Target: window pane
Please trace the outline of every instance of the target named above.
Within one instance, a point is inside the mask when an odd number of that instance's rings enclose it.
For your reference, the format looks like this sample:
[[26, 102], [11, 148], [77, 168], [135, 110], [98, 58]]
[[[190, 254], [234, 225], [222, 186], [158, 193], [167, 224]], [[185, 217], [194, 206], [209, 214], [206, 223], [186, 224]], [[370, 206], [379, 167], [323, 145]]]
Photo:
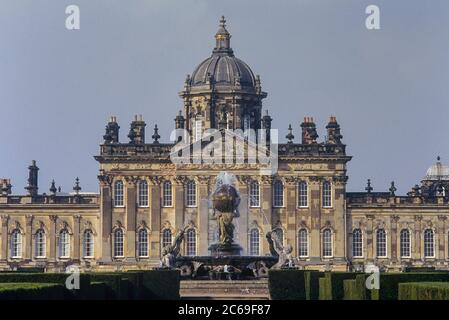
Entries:
[[162, 235], [162, 248], [166, 247], [167, 245], [171, 245], [172, 243], [172, 233], [170, 229], [164, 229]]
[[323, 183], [323, 195], [322, 193], [323, 199], [323, 207], [331, 207], [332, 205], [331, 186], [330, 182], [327, 182], [327, 181]]
[[116, 207], [120, 207], [124, 205], [123, 188], [123, 182], [121, 181], [116, 181], [114, 185], [114, 204]]
[[409, 230], [405, 229], [402, 229], [400, 235], [400, 256], [403, 257], [410, 257], [410, 234]]
[[257, 228], [253, 228], [250, 232], [250, 247], [249, 254], [252, 256], [258, 256], [260, 253], [259, 234], [259, 230]]
[[123, 230], [121, 229], [117, 229], [114, 234], [114, 256], [117, 257], [123, 257], [124, 255], [124, 247]]
[[301, 257], [307, 257], [308, 255], [308, 233], [306, 229], [301, 229], [298, 234], [298, 255]]
[[298, 207], [308, 207], [308, 187], [306, 182], [300, 182], [298, 186]]
[[41, 258], [42, 258], [46, 256], [46, 243], [45, 232], [41, 229], [36, 232], [35, 245], [35, 256]]
[[363, 244], [362, 233], [360, 229], [354, 229], [353, 234], [353, 256], [356, 257], [362, 257], [363, 255]]
[[189, 256], [195, 256], [196, 254], [196, 233], [195, 229], [190, 229], [187, 231], [186, 242], [186, 255]]
[[93, 234], [91, 230], [86, 230], [84, 233], [84, 239], [83, 244], [84, 242], [83, 252], [83, 256], [86, 257], [93, 257], [94, 247], [94, 241]]
[[332, 255], [332, 233], [330, 229], [325, 229], [323, 232], [323, 256], [326, 257], [331, 257]]
[[62, 258], [68, 258], [70, 255], [70, 236], [67, 230], [63, 230], [60, 232], [59, 243], [59, 257]]
[[252, 181], [250, 184], [250, 206], [253, 207], [259, 207], [260, 205], [260, 192], [259, 183], [256, 181]]
[[142, 207], [147, 207], [148, 205], [148, 185], [146, 181], [140, 181], [138, 187], [138, 205]]
[[14, 258], [21, 258], [22, 254], [22, 236], [20, 230], [16, 229], [12, 232], [11, 237], [11, 256]]
[[141, 229], [138, 234], [138, 253], [139, 257], [147, 257], [148, 255], [148, 233], [146, 229]]
[[282, 181], [277, 180], [274, 184], [273, 197], [273, 206], [276, 207], [283, 207], [284, 190]]
[[434, 257], [434, 233], [432, 229], [426, 229], [424, 233], [424, 253], [425, 257]]
[[386, 233], [384, 229], [378, 229], [376, 233], [376, 253], [377, 257], [386, 257], [387, 255], [387, 246]]
[[165, 181], [163, 187], [163, 206], [166, 207], [171, 207], [172, 205], [172, 185], [170, 181]]
[[186, 200], [187, 204], [185, 204], [189, 207], [195, 207], [196, 205], [196, 183], [192, 180], [187, 183], [187, 189]]

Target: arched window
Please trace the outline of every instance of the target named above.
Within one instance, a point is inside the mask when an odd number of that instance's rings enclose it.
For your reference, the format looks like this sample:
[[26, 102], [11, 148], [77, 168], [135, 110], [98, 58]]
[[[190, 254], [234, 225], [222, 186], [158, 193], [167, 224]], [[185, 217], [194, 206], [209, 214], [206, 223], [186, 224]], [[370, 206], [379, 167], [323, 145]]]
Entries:
[[186, 237], [186, 245], [185, 243], [186, 249], [186, 255], [189, 256], [196, 256], [196, 233], [195, 229], [191, 228], [187, 230]]
[[303, 228], [299, 230], [298, 235], [298, 256], [301, 257], [308, 257], [308, 231], [305, 229]]
[[116, 181], [114, 185], [114, 206], [117, 207], [123, 207], [124, 205], [124, 189], [123, 182], [119, 180], [120, 181]]
[[250, 230], [249, 253], [252, 256], [257, 256], [260, 254], [260, 250], [259, 231], [257, 228], [254, 228]]
[[146, 229], [143, 228], [139, 230], [138, 235], [138, 256], [141, 257], [147, 257], [149, 256], [148, 247], [148, 233]]
[[303, 208], [309, 207], [308, 206], [308, 187], [306, 182], [303, 181], [298, 183], [298, 207]]
[[87, 230], [85, 230], [83, 237], [83, 257], [86, 258], [92, 258], [94, 255], [94, 239], [93, 232], [89, 229]]
[[387, 240], [386, 233], [384, 229], [378, 229], [376, 232], [376, 256], [380, 258], [384, 258], [387, 257]]
[[273, 206], [276, 207], [283, 207], [284, 205], [284, 187], [282, 181], [278, 180], [277, 179], [274, 183], [273, 190]]
[[21, 258], [22, 256], [22, 235], [20, 230], [18, 229], [16, 229], [12, 231], [11, 236], [11, 257], [14, 258]]
[[411, 252], [410, 247], [411, 249], [410, 238], [410, 231], [407, 229], [402, 229], [400, 233], [400, 256], [403, 258], [408, 258], [411, 256]]
[[164, 229], [162, 233], [162, 248], [166, 247], [167, 245], [171, 245], [172, 243], [172, 233], [170, 229]]
[[333, 256], [332, 247], [333, 247], [332, 242], [332, 231], [328, 228], [323, 230], [323, 257], [331, 257]]
[[282, 229], [281, 228], [277, 228], [272, 231], [276, 234], [276, 235], [278, 239], [281, 243], [283, 246], [284, 244], [284, 233]]
[[260, 205], [260, 191], [259, 184], [258, 182], [253, 180], [250, 184], [250, 207], [259, 207]]
[[322, 199], [324, 208], [331, 208], [332, 206], [332, 190], [331, 183], [327, 181], [326, 180], [323, 184]]
[[187, 183], [186, 203], [186, 206], [189, 207], [196, 207], [196, 185], [195, 181], [191, 180]]
[[67, 229], [62, 229], [59, 235], [59, 257], [62, 258], [69, 258], [70, 256], [70, 235]]
[[427, 258], [432, 258], [435, 256], [434, 249], [434, 231], [431, 229], [426, 229], [424, 232], [424, 256]]
[[363, 257], [363, 244], [362, 231], [359, 229], [354, 229], [353, 232], [352, 246], [353, 252], [353, 257]]
[[114, 253], [114, 257], [123, 257], [124, 255], [124, 233], [122, 229], [120, 228], [119, 228], [115, 230], [114, 235], [114, 249], [113, 247]]
[[172, 207], [172, 183], [169, 181], [165, 181], [163, 185], [163, 206], [166, 207]]
[[46, 242], [45, 231], [42, 229], [40, 229], [36, 231], [35, 238], [35, 257], [38, 258], [45, 258], [46, 256]]
[[140, 180], [138, 186], [138, 205], [141, 207], [148, 207], [148, 185], [147, 181], [143, 180]]

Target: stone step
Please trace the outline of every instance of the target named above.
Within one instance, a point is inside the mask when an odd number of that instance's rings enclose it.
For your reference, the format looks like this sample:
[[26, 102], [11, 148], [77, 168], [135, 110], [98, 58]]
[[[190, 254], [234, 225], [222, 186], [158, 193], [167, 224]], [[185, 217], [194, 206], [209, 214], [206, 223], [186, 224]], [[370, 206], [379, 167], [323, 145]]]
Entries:
[[226, 299], [230, 300], [243, 299], [269, 299], [268, 280], [183, 280], [180, 284], [180, 295], [182, 299]]

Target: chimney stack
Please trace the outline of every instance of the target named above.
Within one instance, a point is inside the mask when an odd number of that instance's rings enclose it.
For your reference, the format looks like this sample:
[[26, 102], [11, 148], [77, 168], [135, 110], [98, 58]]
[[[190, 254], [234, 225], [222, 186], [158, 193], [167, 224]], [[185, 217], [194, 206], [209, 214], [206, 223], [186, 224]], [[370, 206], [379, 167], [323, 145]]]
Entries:
[[317, 140], [318, 136], [315, 123], [314, 122], [313, 117], [304, 117], [304, 121], [301, 125], [302, 131], [302, 144], [315, 144], [317, 143], [316, 138]]
[[29, 171], [28, 184], [25, 188], [28, 192], [29, 195], [33, 197], [37, 195], [38, 193], [38, 173], [39, 169], [36, 165], [36, 161], [32, 159], [32, 164], [28, 167]]
[[118, 124], [115, 116], [111, 116], [110, 120], [106, 126], [106, 132], [104, 136], [103, 136], [105, 145], [106, 144], [117, 143], [119, 142], [119, 128], [120, 128]]
[[146, 124], [143, 120], [143, 119], [142, 115], [135, 115], [135, 118], [133, 122], [131, 122], [130, 129], [128, 136], [130, 139], [130, 143], [133, 144], [144, 144], [145, 142], [145, 130]]

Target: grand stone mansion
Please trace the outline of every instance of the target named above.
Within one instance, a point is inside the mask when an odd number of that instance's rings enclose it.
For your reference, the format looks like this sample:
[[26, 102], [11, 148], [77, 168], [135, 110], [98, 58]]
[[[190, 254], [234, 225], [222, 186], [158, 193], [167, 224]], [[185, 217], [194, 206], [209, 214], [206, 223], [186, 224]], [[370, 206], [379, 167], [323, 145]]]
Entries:
[[[358, 270], [368, 263], [377, 265], [385, 270], [400, 270], [413, 265], [448, 269], [449, 263], [449, 192], [449, 168], [439, 161], [430, 167], [421, 184], [414, 186], [406, 196], [398, 196], [393, 182], [388, 192], [374, 192], [369, 181], [365, 191], [354, 193], [346, 192], [348, 156], [336, 118], [331, 117], [327, 126], [327, 135], [325, 141], [319, 141], [313, 118], [305, 116], [299, 139], [295, 139], [291, 126], [284, 142], [277, 144], [277, 171], [272, 174], [261, 174], [261, 164], [248, 161], [212, 165], [199, 162], [176, 164], [170, 158], [177, 142], [162, 143], [156, 126], [152, 131], [151, 142], [145, 134], [146, 125], [141, 116], [136, 116], [130, 127], [127, 141], [119, 141], [119, 123], [111, 116], [99, 153], [95, 158], [99, 164], [99, 193], [82, 193], [78, 179], [71, 193], [62, 193], [52, 182], [49, 192], [42, 192], [38, 185], [38, 168], [34, 160], [29, 167], [27, 195], [13, 195], [9, 178], [0, 180], [0, 213], [2, 225], [0, 231], [0, 271], [26, 267], [40, 267], [57, 271], [73, 263], [90, 270], [147, 269], [159, 265], [162, 248], [171, 242], [178, 230], [186, 229], [182, 255], [194, 256], [209, 255], [208, 247], [216, 241], [217, 229], [209, 199], [218, 173], [226, 171], [236, 176], [236, 187], [242, 199], [239, 209], [240, 217], [235, 221], [237, 241], [243, 249], [242, 255], [267, 255], [270, 251], [264, 235], [273, 229], [284, 243], [292, 245], [297, 267], [309, 269], [330, 270]], [[235, 57], [230, 45], [230, 36], [223, 17], [215, 37], [216, 43], [211, 56], [202, 62], [185, 81], [184, 88], [179, 94], [183, 102], [183, 109], [175, 118], [175, 128], [185, 130], [204, 149], [208, 145], [202, 139], [208, 129], [230, 130], [239, 129], [271, 129], [272, 117], [262, 110], [262, 101], [268, 95], [261, 89], [261, 80], [246, 63]], [[236, 142], [236, 148], [243, 150], [254, 147], [244, 139]]]

